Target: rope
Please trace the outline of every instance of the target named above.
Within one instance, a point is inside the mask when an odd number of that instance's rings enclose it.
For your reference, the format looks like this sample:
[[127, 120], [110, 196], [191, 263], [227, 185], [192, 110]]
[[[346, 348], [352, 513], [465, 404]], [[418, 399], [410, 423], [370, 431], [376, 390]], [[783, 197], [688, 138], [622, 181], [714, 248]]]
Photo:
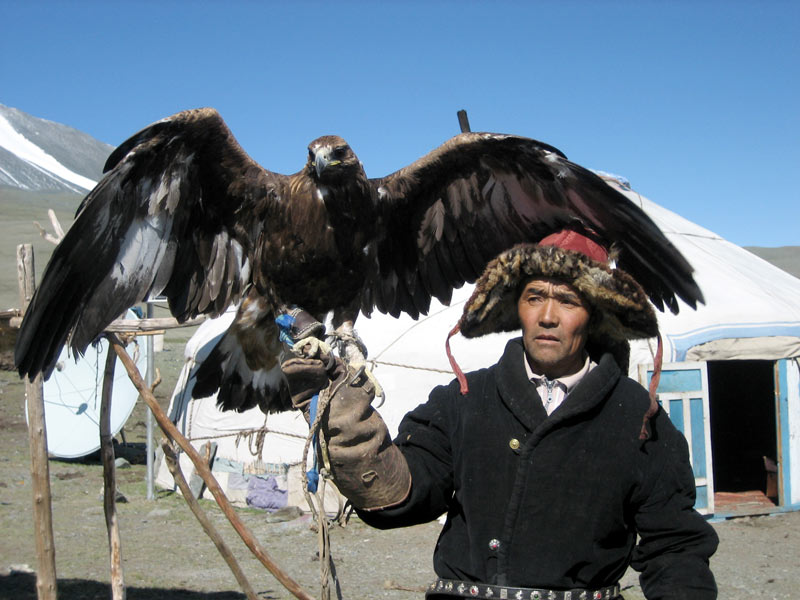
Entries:
[[259, 429], [243, 430], [215, 435], [210, 435], [193, 437], [185, 436], [191, 441], [218, 439], [230, 437], [244, 437], [251, 434], [263, 432], [266, 433], [273, 433], [279, 435], [301, 439], [305, 439], [306, 435], [299, 434], [263, 427], [265, 428]]
[[[319, 431], [322, 417], [326, 410], [332, 398], [347, 381], [345, 376], [332, 390], [330, 385], [320, 392], [304, 447], [302, 460], [303, 468], [303, 491], [313, 516], [317, 520], [318, 544], [318, 552], [320, 560], [320, 600], [330, 600], [330, 581], [333, 577], [338, 600], [342, 599], [341, 591], [330, 547], [329, 524], [325, 510], [324, 499], [326, 484], [330, 476], [330, 467], [324, 442], [320, 435], [319, 444], [319, 453], [322, 457], [323, 467], [319, 471], [319, 481], [313, 498], [309, 489], [308, 474], [305, 469], [307, 463], [309, 450]], [[343, 512], [341, 504], [335, 520], [340, 520]]]
[[369, 362], [373, 364], [380, 365], [390, 366], [408, 369], [412, 370], [416, 370], [447, 374], [452, 374], [452, 370], [441, 369], [430, 367], [423, 367], [419, 366], [393, 362], [388, 361], [370, 360]]
[[[431, 313], [416, 321], [399, 335], [379, 352], [377, 353], [373, 362], [380, 362], [376, 360], [391, 348], [395, 344], [398, 342], [413, 329], [421, 325], [430, 319], [456, 306], [466, 303], [466, 300], [451, 303], [449, 306], [445, 306], [435, 313]], [[440, 372], [450, 373], [450, 371], [442, 371]], [[401, 367], [406, 365], [397, 365]], [[408, 367], [412, 369], [417, 367]], [[384, 363], [388, 365], [392, 363]]]
[[[330, 477], [330, 468], [325, 441], [319, 433], [322, 416], [325, 412], [332, 398], [348, 381], [345, 376], [334, 388], [331, 383], [311, 400], [309, 417], [311, 421], [302, 454], [303, 476], [303, 492], [313, 517], [317, 519], [318, 553], [320, 561], [320, 600], [330, 600], [330, 581], [333, 580], [338, 600], [343, 600], [330, 546], [329, 524], [324, 504], [325, 492], [327, 481]], [[290, 327], [294, 322], [294, 316], [284, 313], [275, 319], [281, 331], [281, 341], [294, 346], [295, 341], [289, 334]], [[314, 445], [314, 468], [311, 472], [315, 479], [313, 487], [314, 496], [311, 495], [309, 475], [307, 468], [309, 449]], [[335, 521], [341, 520], [343, 509], [340, 501]], [[323, 462], [322, 468], [317, 469], [317, 459]], [[357, 343], [361, 341], [354, 337], [353, 341]]]

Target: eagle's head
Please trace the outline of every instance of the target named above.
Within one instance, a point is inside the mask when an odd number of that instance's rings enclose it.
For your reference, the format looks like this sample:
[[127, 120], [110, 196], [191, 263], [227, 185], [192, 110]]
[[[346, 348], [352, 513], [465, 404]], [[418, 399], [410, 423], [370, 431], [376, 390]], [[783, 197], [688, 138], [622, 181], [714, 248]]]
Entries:
[[310, 175], [319, 182], [326, 183], [333, 183], [362, 170], [361, 162], [344, 139], [338, 136], [321, 136], [308, 145], [308, 161], [306, 167]]

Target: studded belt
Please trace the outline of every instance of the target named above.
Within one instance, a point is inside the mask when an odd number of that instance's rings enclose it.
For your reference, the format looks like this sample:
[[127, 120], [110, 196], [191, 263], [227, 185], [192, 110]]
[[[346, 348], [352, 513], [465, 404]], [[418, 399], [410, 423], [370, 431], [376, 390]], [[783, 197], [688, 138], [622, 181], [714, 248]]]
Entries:
[[429, 587], [426, 595], [445, 595], [457, 597], [474, 598], [493, 600], [499, 599], [518, 600], [611, 600], [617, 598], [621, 592], [619, 584], [591, 590], [587, 589], [558, 590], [504, 586], [438, 578]]

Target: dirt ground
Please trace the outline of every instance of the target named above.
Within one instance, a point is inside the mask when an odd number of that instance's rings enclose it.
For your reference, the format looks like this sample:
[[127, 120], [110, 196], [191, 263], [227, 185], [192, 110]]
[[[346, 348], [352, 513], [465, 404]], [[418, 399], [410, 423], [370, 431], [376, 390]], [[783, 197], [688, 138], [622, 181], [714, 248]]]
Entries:
[[[140, 401], [124, 429], [127, 446], [118, 446], [118, 455], [131, 459], [131, 468], [117, 470], [118, 487], [128, 501], [118, 504], [124, 576], [128, 599], [230, 600], [244, 598], [233, 576], [179, 495], [158, 491], [155, 500], [147, 500], [143, 456], [145, 433], [145, 406]], [[86, 600], [110, 598], [108, 546], [101, 496], [103, 479], [98, 455], [79, 460], [50, 460], [50, 469], [59, 597]], [[344, 598], [383, 598], [394, 600], [421, 598], [423, 589], [433, 578], [431, 557], [440, 526], [436, 522], [412, 528], [377, 532], [354, 518], [345, 527], [332, 528], [332, 551]], [[24, 387], [14, 372], [0, 371], [0, 554], [0, 599], [26, 600], [36, 598], [35, 584], [36, 554], [33, 532], [30, 463], [24, 407]], [[721, 539], [720, 549], [712, 560], [722, 599], [796, 599], [800, 575], [800, 512], [758, 517], [743, 517], [713, 524]], [[239, 508], [239, 514], [272, 558], [313, 597], [320, 595], [317, 539], [307, 516], [274, 523], [266, 512]], [[245, 547], [213, 501], [201, 503], [230, 546], [260, 599], [280, 599], [292, 597]], [[165, 380], [156, 392], [165, 407], [182, 361], [182, 339], [169, 340], [156, 360]], [[622, 581], [625, 599], [643, 599], [635, 573], [630, 571]]]

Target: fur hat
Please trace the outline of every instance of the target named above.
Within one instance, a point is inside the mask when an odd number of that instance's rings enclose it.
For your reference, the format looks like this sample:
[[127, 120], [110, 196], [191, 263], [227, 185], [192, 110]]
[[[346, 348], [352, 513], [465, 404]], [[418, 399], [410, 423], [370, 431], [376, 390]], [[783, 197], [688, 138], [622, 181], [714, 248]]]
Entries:
[[544, 238], [539, 244], [520, 244], [502, 253], [490, 262], [476, 283], [473, 293], [466, 304], [458, 325], [461, 334], [468, 338], [480, 337], [489, 333], [514, 331], [520, 328], [517, 304], [523, 285], [534, 278], [552, 278], [571, 285], [586, 301], [594, 314], [589, 340], [610, 340], [621, 342], [635, 339], [655, 337], [658, 333], [658, 325], [654, 310], [641, 286], [626, 272], [611, 267], [608, 262], [608, 255], [601, 246], [589, 238], [573, 230], [565, 230]]
[[[452, 366], [462, 386], [462, 393], [466, 393], [466, 379], [450, 353], [449, 338], [457, 332], [470, 339], [493, 333], [520, 330], [517, 303], [524, 285], [534, 278], [550, 278], [569, 284], [581, 295], [591, 308], [592, 317], [586, 349], [595, 361], [605, 352], [611, 352], [622, 369], [627, 369], [629, 354], [628, 340], [659, 337], [659, 351], [656, 357], [656, 373], [660, 373], [661, 347], [657, 321], [654, 309], [642, 287], [627, 273], [610, 265], [608, 251], [589, 232], [566, 229], [545, 237], [537, 244], [520, 244], [501, 253], [488, 264], [479, 279], [458, 323], [449, 334], [446, 348]], [[651, 399], [655, 402], [655, 387], [651, 385]], [[655, 373], [653, 379], [657, 387], [658, 380]]]

